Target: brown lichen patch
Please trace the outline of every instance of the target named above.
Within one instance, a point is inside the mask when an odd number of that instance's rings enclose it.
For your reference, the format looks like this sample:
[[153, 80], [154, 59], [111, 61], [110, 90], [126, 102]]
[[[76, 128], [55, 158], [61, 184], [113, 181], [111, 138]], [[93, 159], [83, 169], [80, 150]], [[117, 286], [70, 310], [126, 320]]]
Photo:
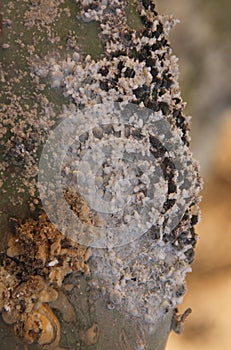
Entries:
[[86, 263], [89, 257], [90, 253], [89, 249], [78, 244], [64, 237], [49, 220], [46, 214], [44, 213], [39, 216], [38, 220], [29, 219], [25, 222], [16, 228], [16, 232], [10, 237], [8, 242], [7, 257], [5, 260], [5, 269], [11, 274], [18, 276], [20, 281], [26, 281], [33, 276], [41, 276], [48, 282], [57, 287], [61, 286], [64, 277], [69, 273], [73, 271], [86, 272], [88, 271], [88, 267]]
[[15, 232], [10, 235], [8, 242], [8, 247], [3, 264], [0, 268], [0, 311], [5, 322], [13, 325], [15, 333], [27, 343], [37, 343], [42, 345], [49, 344], [58, 344], [60, 336], [60, 326], [58, 321], [51, 309], [47, 304], [53, 302], [57, 299], [59, 294], [57, 289], [60, 287], [65, 276], [71, 272], [77, 271], [83, 273], [89, 271], [87, 261], [90, 255], [89, 249], [71, 241], [63, 236], [51, 223], [45, 213], [42, 213], [37, 220], [30, 219], [15, 228]]
[[[32, 312], [34, 308], [38, 308], [45, 302], [49, 302], [56, 299], [58, 295], [57, 291], [53, 288], [45, 283], [45, 280], [40, 276], [32, 276], [28, 281], [21, 283], [15, 279], [15, 276], [8, 274], [7, 277], [7, 281], [2, 280], [2, 283], [9, 292], [9, 294], [2, 298], [2, 316], [4, 320], [7, 324], [12, 324], [16, 322], [20, 319], [22, 314], [26, 313], [28, 314]], [[8, 281], [11, 281], [11, 286], [13, 280], [13, 288], [9, 285]]]
[[58, 320], [49, 306], [44, 303], [38, 310], [34, 310], [30, 313], [24, 313], [21, 319], [14, 324], [14, 328], [15, 332], [19, 337], [24, 339], [28, 344], [36, 342], [41, 345], [52, 344], [52, 348], [55, 344], [58, 345], [60, 337], [60, 325]]
[[44, 281], [45, 280], [40, 276], [35, 276], [26, 282], [19, 285], [16, 277], [7, 273], [7, 271], [1, 266], [0, 296], [2, 317], [5, 323], [12, 325], [15, 333], [17, 336], [27, 343], [37, 343], [43, 346], [47, 349], [59, 349], [58, 345], [60, 338], [60, 325], [58, 320], [51, 308], [47, 303], [55, 302], [58, 296], [58, 292]]

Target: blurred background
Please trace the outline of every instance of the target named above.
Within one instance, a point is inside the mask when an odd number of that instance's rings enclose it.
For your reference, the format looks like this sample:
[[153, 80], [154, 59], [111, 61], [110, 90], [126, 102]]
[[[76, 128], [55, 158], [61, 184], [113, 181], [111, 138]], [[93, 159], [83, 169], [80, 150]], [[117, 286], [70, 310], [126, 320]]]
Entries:
[[171, 41], [175, 54], [179, 57], [180, 73], [180, 83], [184, 99], [188, 104], [186, 109], [188, 114], [192, 116], [192, 148], [195, 156], [200, 162], [204, 182], [203, 199], [201, 207], [202, 213], [202, 220], [196, 229], [199, 236], [195, 261], [193, 265], [193, 273], [188, 275], [187, 281], [188, 293], [179, 309], [182, 313], [186, 308], [191, 307], [193, 312], [186, 321], [184, 333], [180, 335], [171, 334], [166, 350], [208, 350], [227, 350], [231, 349], [231, 248], [231, 94], [231, 0], [157, 0], [157, 10], [163, 14], [170, 14], [181, 20], [174, 29], [171, 35]]

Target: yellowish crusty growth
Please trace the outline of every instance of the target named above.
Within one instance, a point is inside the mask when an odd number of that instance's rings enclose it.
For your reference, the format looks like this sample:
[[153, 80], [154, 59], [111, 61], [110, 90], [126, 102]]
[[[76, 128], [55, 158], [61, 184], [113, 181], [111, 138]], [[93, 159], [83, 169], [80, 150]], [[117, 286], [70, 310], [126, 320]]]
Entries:
[[0, 275], [0, 309], [4, 321], [8, 324], [12, 324], [17, 335], [29, 343], [37, 342], [42, 345], [48, 344], [50, 345], [58, 344], [60, 336], [60, 329], [59, 322], [52, 310], [47, 304], [55, 301], [58, 297], [58, 290], [62, 283], [65, 276], [73, 271], [90, 274], [87, 261], [90, 256], [90, 249], [79, 245], [64, 237], [50, 222], [45, 213], [42, 213], [36, 220], [29, 219], [15, 228], [8, 241], [8, 247]]

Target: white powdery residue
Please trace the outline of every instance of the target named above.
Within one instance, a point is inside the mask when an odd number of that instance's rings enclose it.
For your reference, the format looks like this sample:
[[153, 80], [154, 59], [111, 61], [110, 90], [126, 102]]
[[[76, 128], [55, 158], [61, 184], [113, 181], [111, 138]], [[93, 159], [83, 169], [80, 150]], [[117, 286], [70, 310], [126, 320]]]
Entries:
[[[189, 210], [199, 191], [197, 186], [196, 165], [190, 166], [186, 165], [189, 173], [188, 179], [194, 189], [179, 189], [180, 184], [175, 170], [171, 170], [171, 181], [179, 187], [169, 194], [167, 172], [163, 174], [163, 167], [158, 170], [157, 165], [152, 162], [154, 152], [150, 140], [150, 125], [156, 121], [168, 121], [176, 130], [176, 135], [183, 138], [186, 132], [181, 127], [177, 128], [171, 112], [177, 108], [183, 110], [183, 102], [176, 105], [172, 98], [180, 98], [177, 60], [169, 46], [161, 43], [176, 21], [148, 13], [143, 9], [141, 14], [153, 23], [150, 31], [159, 29], [161, 22], [164, 26], [164, 32], [158, 33], [158, 38], [139, 35], [129, 29], [125, 22], [124, 7], [125, 1], [100, 1], [94, 10], [87, 7], [95, 2], [91, 0], [78, 1], [80, 8], [80, 17], [86, 21], [100, 19], [100, 37], [104, 41], [105, 55], [94, 61], [89, 55], [85, 57], [77, 52], [63, 60], [52, 59], [46, 66], [38, 68], [36, 72], [41, 77], [45, 77], [48, 70], [52, 87], [61, 87], [65, 96], [70, 96], [76, 108], [84, 106], [88, 107], [98, 103], [105, 104], [119, 100], [137, 103], [143, 106], [148, 106], [157, 112], [146, 121], [137, 115], [133, 115], [128, 122], [133, 130], [142, 129], [136, 140], [131, 134], [128, 142], [117, 144], [117, 152], [126, 151], [142, 172], [138, 177], [135, 171], [127, 169], [123, 171], [117, 169], [115, 164], [106, 164], [97, 178], [99, 190], [97, 194], [114, 204], [123, 205], [123, 194], [132, 182], [133, 188], [127, 196], [130, 201], [119, 214], [108, 215], [108, 226], [118, 222], [125, 227], [135, 219], [141, 233], [145, 226], [146, 230], [142, 237], [122, 247], [94, 252], [92, 259], [92, 274], [97, 286], [103, 285], [102, 293], [111, 307], [140, 317], [153, 324], [165, 312], [166, 308], [174, 308], [181, 300], [184, 293], [184, 283], [185, 275], [189, 270], [186, 252], [193, 247], [191, 243], [186, 245], [180, 237], [182, 232], [189, 232], [187, 241], [195, 237], [191, 234], [190, 213], [177, 229], [165, 227], [167, 218], [170, 222], [181, 206]], [[96, 140], [91, 132], [89, 138], [82, 143], [82, 151], [88, 151]], [[176, 153], [158, 150], [158, 160], [173, 159]], [[166, 138], [164, 132], [157, 134], [158, 142], [165, 144]], [[170, 89], [163, 81], [168, 73], [172, 80]], [[108, 142], [111, 138], [99, 129], [102, 140]], [[65, 107], [63, 117], [68, 118], [72, 113], [71, 109]], [[118, 126], [113, 129], [124, 137], [125, 131]], [[148, 156], [148, 161], [142, 163], [138, 157], [132, 158], [134, 154], [139, 155], [142, 160]], [[128, 31], [128, 44], [122, 40], [126, 31]], [[161, 111], [160, 103], [167, 105], [167, 112]], [[162, 211], [164, 203], [171, 208]], [[73, 168], [80, 163], [72, 160]], [[109, 16], [109, 11], [119, 16]], [[172, 143], [177, 142], [178, 137], [173, 138]], [[185, 160], [186, 156], [181, 156], [179, 161]], [[130, 209], [129, 204], [135, 204], [134, 208]], [[172, 204], [174, 198], [177, 202], [176, 206]], [[116, 118], [112, 123], [118, 124]], [[188, 154], [190, 162], [192, 154]], [[92, 127], [90, 121], [87, 126]], [[115, 286], [118, 293], [114, 293]], [[50, 264], [57, 263], [51, 260]], [[182, 148], [182, 153], [186, 150]]]

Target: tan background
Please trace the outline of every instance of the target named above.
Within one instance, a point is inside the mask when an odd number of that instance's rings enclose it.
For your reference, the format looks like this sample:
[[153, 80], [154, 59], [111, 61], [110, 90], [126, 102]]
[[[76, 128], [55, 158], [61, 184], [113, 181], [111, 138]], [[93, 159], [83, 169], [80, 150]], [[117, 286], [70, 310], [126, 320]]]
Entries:
[[187, 278], [188, 291], [183, 304], [180, 308], [181, 311], [190, 306], [194, 310], [185, 324], [185, 332], [180, 336], [172, 334], [168, 343], [167, 350], [190, 350], [194, 349], [201, 350], [227, 350], [231, 349], [231, 277], [231, 203], [231, 110], [223, 122], [222, 129], [219, 134], [216, 150], [214, 154], [212, 166], [206, 181], [203, 196], [203, 201], [201, 206], [202, 212], [202, 221], [198, 226], [197, 231], [200, 237], [197, 248], [197, 252], [195, 261], [193, 265], [193, 273]]
[[193, 130], [192, 137], [193, 152], [200, 161], [205, 183], [203, 192], [202, 213], [202, 222], [198, 225], [197, 230], [200, 238], [197, 247], [197, 251], [192, 273], [187, 278], [188, 293], [179, 309], [183, 312], [186, 308], [191, 307], [193, 312], [185, 323], [185, 332], [180, 336], [172, 334], [168, 342], [167, 350], [231, 350], [231, 202], [231, 4], [230, 0], [159, 0], [156, 5], [159, 12], [172, 14], [181, 21], [172, 32], [171, 39], [173, 48], [179, 58], [180, 70], [180, 82], [184, 98], [188, 103], [187, 110], [189, 114], [193, 116], [192, 123]]

